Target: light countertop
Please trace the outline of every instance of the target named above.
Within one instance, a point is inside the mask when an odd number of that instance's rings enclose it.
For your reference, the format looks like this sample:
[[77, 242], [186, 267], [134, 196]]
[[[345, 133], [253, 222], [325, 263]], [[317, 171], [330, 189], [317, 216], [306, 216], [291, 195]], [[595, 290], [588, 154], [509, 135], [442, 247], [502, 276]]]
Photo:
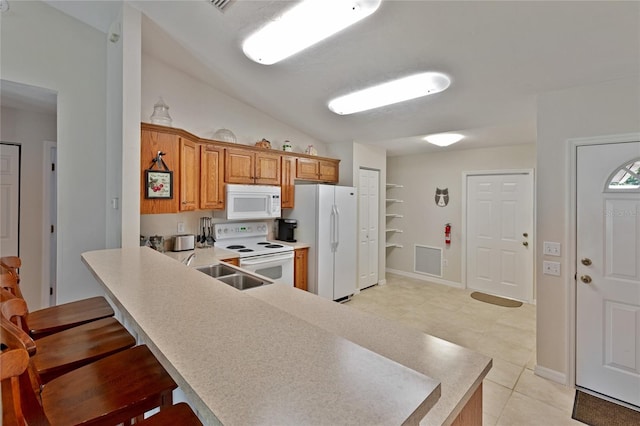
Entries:
[[202, 248], [197, 248], [194, 250], [175, 252], [168, 251], [163, 254], [181, 262], [193, 253], [197, 254], [196, 255], [190, 265], [191, 267], [209, 265], [217, 263], [221, 260], [226, 259], [238, 258], [239, 254], [233, 251], [224, 249], [219, 247], [213, 246], [214, 247]]
[[247, 293], [310, 323], [342, 337], [437, 380], [441, 383], [441, 396], [435, 405], [421, 422], [421, 425], [450, 425], [491, 368], [492, 362], [490, 358], [460, 346], [391, 321], [351, 308], [347, 304], [338, 304], [297, 289], [286, 289], [280, 286], [269, 288], [268, 286], [247, 290]]
[[[126, 323], [150, 348], [185, 393], [196, 411], [206, 424], [244, 425], [263, 424], [294, 425], [337, 424], [418, 424], [440, 397], [440, 382], [335, 333], [306, 321], [264, 300], [271, 290], [274, 297], [300, 291], [277, 283], [263, 287], [263, 292], [242, 292], [147, 247], [105, 250], [83, 253], [82, 258], [124, 317]], [[305, 303], [313, 305], [315, 299], [308, 299]]]

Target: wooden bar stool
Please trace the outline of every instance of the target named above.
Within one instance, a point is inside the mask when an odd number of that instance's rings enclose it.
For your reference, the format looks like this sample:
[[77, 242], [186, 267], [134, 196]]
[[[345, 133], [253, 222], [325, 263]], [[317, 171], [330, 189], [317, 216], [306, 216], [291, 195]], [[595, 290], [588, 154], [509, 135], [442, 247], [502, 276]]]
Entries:
[[[27, 313], [26, 318], [29, 325], [29, 329], [25, 331], [35, 339], [93, 321], [114, 316], [114, 312], [112, 308], [104, 297], [99, 296], [50, 307]], [[0, 271], [0, 286], [18, 297], [23, 298], [20, 290], [19, 281], [19, 275], [13, 273], [3, 266]]]
[[[31, 360], [43, 383], [46, 383], [61, 375], [97, 360], [134, 346], [136, 342], [134, 337], [114, 318], [106, 318], [85, 324], [44, 337], [28, 345], [34, 348]], [[27, 310], [25, 300], [17, 298], [10, 298], [0, 303], [0, 313], [5, 319], [17, 324], [16, 318], [20, 318], [24, 321], [24, 316]], [[27, 342], [31, 338], [23, 330], [21, 336], [23, 341]], [[3, 299], [11, 296], [6, 290], [0, 289]]]
[[164, 409], [158, 413], [136, 424], [136, 425], [147, 426], [201, 426], [203, 425], [187, 403], [179, 403]]
[[[53, 380], [43, 387], [39, 393], [31, 384], [29, 374], [37, 376], [30, 358], [27, 369], [7, 386], [3, 379], [2, 390], [3, 407], [11, 407], [18, 424], [67, 425], [89, 424], [110, 426], [121, 423], [130, 424], [132, 419], [140, 418], [144, 413], [158, 407], [162, 410], [170, 406], [172, 401], [172, 392], [177, 386], [146, 346], [142, 345], [123, 351], [77, 369]], [[10, 322], [0, 317], [2, 334], [0, 340], [9, 349], [19, 349], [26, 350], [18, 336], [24, 332]], [[3, 419], [7, 410], [3, 409]]]

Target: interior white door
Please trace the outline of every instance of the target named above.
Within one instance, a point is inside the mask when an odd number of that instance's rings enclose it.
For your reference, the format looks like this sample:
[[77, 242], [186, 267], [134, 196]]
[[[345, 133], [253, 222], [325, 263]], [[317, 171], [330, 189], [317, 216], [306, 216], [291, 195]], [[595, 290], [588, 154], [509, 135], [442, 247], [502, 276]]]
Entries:
[[378, 225], [379, 217], [379, 171], [375, 170], [359, 169], [359, 187], [358, 191], [359, 197], [358, 207], [359, 215], [359, 223], [358, 280], [359, 288], [362, 289], [375, 285], [378, 281], [378, 275], [379, 229]]
[[19, 204], [20, 182], [20, 147], [16, 145], [6, 144], [0, 144], [0, 256], [19, 256]]
[[[614, 144], [581, 146], [577, 148], [576, 251], [577, 266], [576, 313], [576, 385], [640, 407], [640, 175], [640, 142]], [[628, 186], [622, 185], [610, 187], [610, 180], [627, 182]], [[627, 172], [624, 166], [630, 166]]]
[[533, 228], [533, 178], [531, 173], [467, 175], [467, 205], [466, 222], [467, 288], [499, 296], [531, 302], [533, 291], [533, 256], [534, 250], [532, 242]]

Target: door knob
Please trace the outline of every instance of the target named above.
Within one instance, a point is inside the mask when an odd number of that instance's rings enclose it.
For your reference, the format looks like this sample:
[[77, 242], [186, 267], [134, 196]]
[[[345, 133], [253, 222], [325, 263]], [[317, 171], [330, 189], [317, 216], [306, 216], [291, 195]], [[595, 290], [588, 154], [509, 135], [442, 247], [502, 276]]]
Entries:
[[522, 241], [523, 246], [528, 247], [528, 242], [524, 241], [523, 243]]
[[580, 279], [583, 283], [588, 284], [592, 282], [592, 278], [588, 275], [582, 275], [580, 278]]
[[587, 258], [583, 258], [582, 260], [581, 258], [581, 263], [586, 266], [588, 266], [592, 265], [592, 263], [591, 259]]

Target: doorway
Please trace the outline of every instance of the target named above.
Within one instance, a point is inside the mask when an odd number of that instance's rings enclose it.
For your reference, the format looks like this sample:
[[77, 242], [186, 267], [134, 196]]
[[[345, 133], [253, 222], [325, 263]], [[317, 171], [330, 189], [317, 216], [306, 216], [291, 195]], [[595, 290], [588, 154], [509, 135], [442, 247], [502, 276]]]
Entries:
[[359, 216], [358, 225], [359, 229], [358, 272], [358, 289], [363, 289], [374, 285], [378, 283], [379, 224], [379, 205], [380, 171], [376, 170], [360, 168], [359, 173], [358, 192], [359, 196], [358, 206]]
[[466, 173], [465, 177], [466, 207], [463, 211], [465, 228], [466, 287], [471, 289], [498, 296], [529, 302], [533, 301], [534, 224], [533, 217], [533, 170]]
[[20, 191], [21, 175], [20, 171], [21, 165], [21, 146], [17, 144], [13, 144], [2, 142], [0, 145], [0, 256], [20, 256]]
[[640, 407], [640, 270], [638, 262], [640, 255], [640, 141], [583, 145], [576, 147], [576, 216], [576, 278], [575, 282], [576, 306], [575, 332], [576, 342], [576, 386]]

